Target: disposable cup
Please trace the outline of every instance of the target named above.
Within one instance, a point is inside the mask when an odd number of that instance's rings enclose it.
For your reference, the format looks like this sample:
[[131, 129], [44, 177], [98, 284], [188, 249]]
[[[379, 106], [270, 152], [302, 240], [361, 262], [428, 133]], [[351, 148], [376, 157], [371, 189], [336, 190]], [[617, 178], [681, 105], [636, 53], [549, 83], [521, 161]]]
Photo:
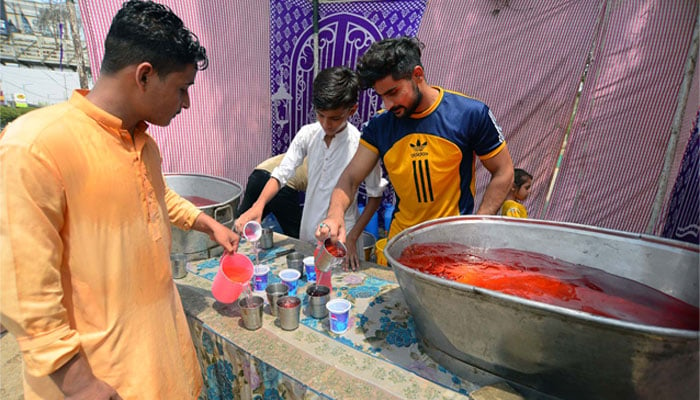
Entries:
[[387, 260], [384, 254], [384, 249], [387, 243], [387, 238], [382, 238], [377, 241], [375, 246], [376, 248], [376, 263], [379, 265], [386, 266], [388, 265]]
[[262, 325], [262, 313], [264, 302], [264, 298], [257, 296], [253, 296], [250, 298], [246, 297], [239, 298], [238, 303], [240, 309], [243, 325], [246, 329], [253, 330], [259, 329]]
[[265, 290], [270, 307], [270, 311], [271, 315], [276, 316], [278, 315], [277, 304], [277, 300], [282, 297], [288, 295], [289, 288], [286, 284], [281, 282], [276, 282], [278, 283], [273, 283], [267, 286]]
[[277, 300], [278, 317], [281, 328], [285, 330], [292, 330], [297, 329], [298, 325], [299, 325], [300, 309], [301, 300], [295, 296], [284, 296]]
[[254, 269], [254, 291], [262, 291], [266, 289], [268, 282], [268, 274], [270, 270], [269, 266], [265, 265], [256, 265]]
[[243, 236], [249, 241], [253, 242], [257, 242], [261, 238], [262, 234], [262, 226], [256, 221], [249, 221], [244, 225], [243, 232]]
[[329, 314], [329, 321], [330, 329], [333, 333], [340, 334], [344, 333], [348, 330], [349, 311], [351, 307], [351, 303], [347, 300], [342, 298], [337, 298], [332, 300], [331, 300], [326, 304]]
[[253, 264], [248, 257], [238, 253], [231, 254], [227, 253], [220, 259], [220, 266], [214, 278], [212, 285], [212, 293], [217, 301], [224, 303], [233, 303], [240, 295], [249, 284], [254, 271]]
[[288, 286], [289, 290], [289, 295], [293, 296], [296, 295], [296, 291], [298, 283], [299, 277], [300, 279], [301, 274], [298, 270], [294, 269], [285, 269], [281, 271], [280, 270], [279, 275], [280, 279]]
[[316, 270], [315, 266], [314, 257], [312, 256], [308, 256], [303, 259], [303, 262], [305, 269], [306, 278], [307, 282], [312, 282], [310, 283], [316, 282]]

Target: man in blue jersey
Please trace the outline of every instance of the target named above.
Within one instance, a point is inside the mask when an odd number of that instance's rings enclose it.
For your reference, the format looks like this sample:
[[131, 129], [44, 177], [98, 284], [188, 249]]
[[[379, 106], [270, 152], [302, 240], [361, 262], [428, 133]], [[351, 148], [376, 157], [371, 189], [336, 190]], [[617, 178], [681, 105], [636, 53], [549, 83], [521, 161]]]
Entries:
[[358, 186], [381, 157], [396, 193], [397, 202], [389, 234], [390, 238], [406, 228], [428, 220], [474, 212], [475, 179], [476, 157], [492, 175], [476, 214], [497, 214], [513, 182], [513, 164], [500, 128], [486, 104], [465, 95], [427, 84], [420, 56], [423, 44], [415, 38], [402, 37], [382, 40], [373, 44], [357, 63], [357, 70], [363, 89], [372, 88], [381, 98], [385, 109], [373, 116], [364, 126], [360, 144], [353, 158], [342, 174], [332, 194], [327, 218], [318, 227], [315, 235], [345, 241], [345, 231], [343, 217], [344, 211], [351, 203]]

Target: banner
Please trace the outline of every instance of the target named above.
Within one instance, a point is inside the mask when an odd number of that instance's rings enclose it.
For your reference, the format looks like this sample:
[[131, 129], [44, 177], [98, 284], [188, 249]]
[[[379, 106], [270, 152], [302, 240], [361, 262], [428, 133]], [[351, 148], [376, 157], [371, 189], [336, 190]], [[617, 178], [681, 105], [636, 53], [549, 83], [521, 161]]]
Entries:
[[[301, 126], [315, 121], [311, 90], [314, 74], [313, 4], [310, 0], [270, 0], [270, 73], [272, 144], [272, 154], [284, 153], [295, 134]], [[373, 42], [389, 37], [415, 36], [426, 6], [426, 0], [410, 0], [406, 1], [388, 1], [325, 3], [319, 4], [318, 45], [319, 69], [337, 66], [355, 67], [357, 59], [366, 51]], [[358, 112], [352, 117], [351, 122], [358, 127], [370, 117], [381, 105], [379, 97], [365, 90], [360, 96]]]
[[698, 112], [685, 152], [678, 176], [675, 183], [667, 213], [663, 236], [669, 238], [696, 244], [700, 244], [700, 210], [698, 209], [700, 189], [699, 185], [700, 169], [700, 136], [698, 132], [698, 126], [700, 122], [700, 112]]

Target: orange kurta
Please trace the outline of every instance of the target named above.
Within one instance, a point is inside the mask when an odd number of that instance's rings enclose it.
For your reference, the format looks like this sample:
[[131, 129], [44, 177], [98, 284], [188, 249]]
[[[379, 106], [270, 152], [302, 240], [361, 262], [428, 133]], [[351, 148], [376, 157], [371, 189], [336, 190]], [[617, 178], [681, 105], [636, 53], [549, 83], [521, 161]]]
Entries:
[[180, 299], [172, 279], [169, 258], [172, 223], [183, 229], [190, 229], [200, 210], [167, 188], [162, 177], [160, 152], [153, 138], [145, 132], [146, 123], [138, 128], [133, 140], [127, 131], [120, 129], [122, 121], [91, 104], [82, 92], [76, 92], [69, 101], [35, 111], [12, 122], [0, 137], [0, 273], [2, 322], [18, 340], [25, 367], [25, 397], [30, 398], [57, 398], [55, 386], [47, 376], [80, 351], [86, 356], [96, 376], [114, 386], [124, 399], [189, 399], [197, 397], [202, 384], [201, 374]]

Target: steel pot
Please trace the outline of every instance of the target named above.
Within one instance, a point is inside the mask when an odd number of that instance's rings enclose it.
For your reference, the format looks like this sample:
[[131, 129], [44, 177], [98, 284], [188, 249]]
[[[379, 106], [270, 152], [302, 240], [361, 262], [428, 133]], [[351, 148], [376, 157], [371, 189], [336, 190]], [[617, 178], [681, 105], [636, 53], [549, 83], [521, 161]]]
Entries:
[[[235, 217], [235, 212], [238, 206], [243, 189], [238, 183], [222, 178], [208, 175], [194, 174], [165, 174], [166, 185], [183, 197], [188, 198], [196, 197], [210, 200], [212, 204], [197, 207], [208, 215], [229, 228], [233, 228]], [[220, 254], [221, 250], [220, 246], [205, 234], [194, 230], [184, 231], [174, 226], [172, 226], [172, 246], [171, 253], [182, 253], [187, 255], [189, 260], [204, 259]]]
[[426, 222], [403, 231], [387, 243], [385, 255], [395, 274], [416, 324], [416, 331], [428, 354], [453, 372], [468, 379], [487, 376], [505, 378], [511, 382], [539, 393], [568, 399], [613, 398], [657, 399], [661, 398], [698, 399], [698, 330], [683, 330], [626, 322], [520, 298], [422, 273], [397, 262], [402, 250], [412, 243], [453, 242], [477, 248], [507, 248], [537, 252], [568, 262], [600, 269], [612, 274], [637, 281], [695, 306], [699, 303], [698, 246], [656, 237], [610, 230], [583, 225], [500, 217], [462, 216]]

